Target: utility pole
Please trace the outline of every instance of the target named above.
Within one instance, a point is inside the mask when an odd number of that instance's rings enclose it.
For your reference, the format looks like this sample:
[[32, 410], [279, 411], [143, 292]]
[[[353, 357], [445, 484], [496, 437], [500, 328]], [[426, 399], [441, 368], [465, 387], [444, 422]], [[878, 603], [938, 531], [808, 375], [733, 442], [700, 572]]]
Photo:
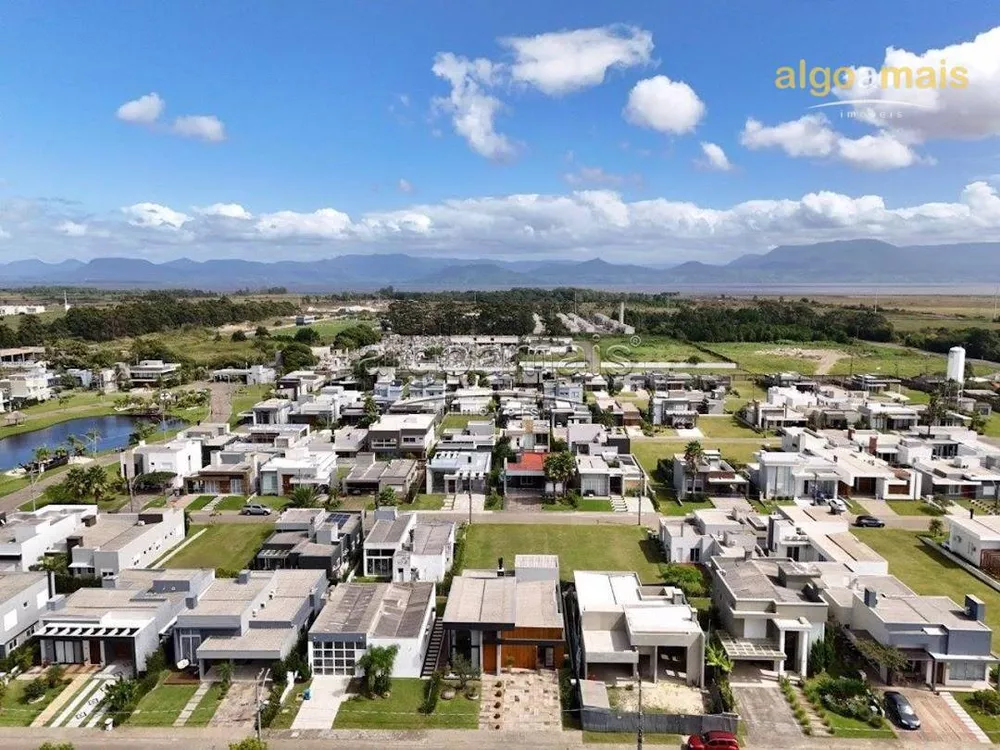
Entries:
[[[637, 744], [637, 750], [642, 750], [643, 746], [643, 716], [642, 687], [641, 664], [638, 660], [639, 656], [637, 652], [638, 698], [638, 721]], [[655, 657], [655, 649], [654, 651], [654, 659]]]
[[262, 669], [255, 681], [255, 718], [256, 736], [259, 743], [261, 740], [261, 710], [262, 706], [261, 695], [261, 688], [265, 686], [270, 672], [270, 668]]

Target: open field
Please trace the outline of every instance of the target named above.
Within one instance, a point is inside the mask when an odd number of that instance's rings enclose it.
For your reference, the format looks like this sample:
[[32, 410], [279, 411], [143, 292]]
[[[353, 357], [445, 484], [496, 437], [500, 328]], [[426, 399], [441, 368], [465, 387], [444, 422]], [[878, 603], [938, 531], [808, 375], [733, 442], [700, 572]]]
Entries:
[[512, 565], [516, 554], [554, 554], [559, 556], [561, 577], [570, 581], [574, 570], [612, 570], [635, 571], [643, 582], [661, 581], [660, 565], [662, 558], [658, 542], [648, 539], [646, 527], [631, 526], [529, 525], [475, 524], [468, 529], [465, 544], [465, 568], [493, 569], [501, 556]]
[[923, 374], [944, 374], [946, 366], [946, 358], [939, 355], [902, 347], [864, 345], [851, 347], [852, 358], [842, 359], [831, 369], [831, 374], [865, 373], [878, 373], [885, 376], [898, 377], [911, 377]]
[[390, 697], [371, 699], [361, 696], [353, 697], [343, 702], [334, 722], [334, 728], [341, 729], [474, 729], [478, 728], [479, 700], [469, 700], [460, 693], [451, 700], [439, 700], [433, 713], [428, 715], [418, 712], [424, 697], [425, 681], [413, 678], [393, 678]]
[[207, 531], [163, 564], [168, 568], [212, 568], [237, 571], [246, 567], [261, 546], [264, 540], [274, 529], [271, 524], [217, 524], [208, 526], [191, 525], [188, 536], [192, 536], [202, 529]]
[[344, 319], [323, 319], [305, 326], [298, 326], [294, 325], [271, 329], [271, 332], [284, 335], [292, 335], [301, 328], [311, 328], [319, 334], [323, 342], [329, 344], [339, 331], [360, 324], [367, 324], [373, 327], [378, 326], [376, 321], [367, 321], [357, 318], [346, 318]]
[[853, 533], [888, 561], [890, 572], [919, 594], [950, 597], [959, 607], [966, 593], [980, 597], [986, 604], [986, 624], [993, 629], [993, 649], [1000, 645], [1000, 594], [966, 572], [960, 567], [921, 542], [918, 537], [920, 533], [896, 529], [852, 529]]
[[[209, 364], [220, 359], [243, 360], [255, 360], [260, 355], [253, 347], [253, 336], [248, 336], [247, 341], [233, 342], [230, 334], [222, 334], [217, 342], [215, 338], [216, 330], [211, 328], [187, 328], [155, 334], [142, 338], [158, 341], [179, 356], [188, 358], [199, 364]], [[257, 324], [247, 323], [239, 327], [253, 329]], [[129, 340], [123, 340], [126, 345]], [[123, 342], [117, 340], [116, 344]]]
[[602, 360], [648, 362], [685, 362], [692, 357], [697, 357], [699, 361], [709, 361], [710, 357], [692, 345], [669, 337], [651, 335], [619, 336], [601, 335], [600, 339], [593, 343], [593, 347], [598, 350]]
[[756, 438], [760, 437], [756, 432], [732, 416], [726, 415], [724, 416], [702, 416], [697, 423], [697, 427], [707, 438]]
[[268, 393], [273, 389], [273, 385], [263, 384], [250, 386], [242, 385], [237, 386], [233, 394], [230, 419], [229, 421], [231, 426], [236, 426], [238, 415], [242, 413], [250, 410], [253, 405], [265, 399]]

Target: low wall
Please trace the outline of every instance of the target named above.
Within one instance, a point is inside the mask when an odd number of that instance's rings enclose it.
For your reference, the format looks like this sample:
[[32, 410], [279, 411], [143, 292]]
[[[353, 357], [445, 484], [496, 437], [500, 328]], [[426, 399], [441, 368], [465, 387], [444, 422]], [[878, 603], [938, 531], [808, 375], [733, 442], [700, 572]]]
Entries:
[[[739, 717], [735, 715], [724, 714], [693, 715], [644, 713], [642, 719], [643, 732], [685, 735], [698, 734], [710, 731], [724, 731], [736, 733]], [[620, 713], [610, 709], [583, 707], [580, 711], [582, 728], [587, 731], [614, 733], [636, 733], [639, 728], [639, 715], [635, 713]]]

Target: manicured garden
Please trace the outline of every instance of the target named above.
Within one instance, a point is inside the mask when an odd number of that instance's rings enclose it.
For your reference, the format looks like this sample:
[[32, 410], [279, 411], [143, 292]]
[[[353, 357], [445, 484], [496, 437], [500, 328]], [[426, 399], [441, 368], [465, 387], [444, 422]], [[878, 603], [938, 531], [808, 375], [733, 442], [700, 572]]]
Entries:
[[169, 568], [212, 568], [229, 572], [238, 571], [247, 567], [261, 546], [266, 537], [273, 531], [273, 526], [269, 524], [247, 523], [249, 524], [215, 524], [206, 526], [192, 525], [189, 530], [189, 537], [204, 529], [203, 533], [163, 564]]
[[140, 726], [153, 727], [172, 726], [182, 710], [194, 695], [198, 687], [196, 683], [186, 684], [167, 684], [161, 681], [154, 689], [144, 695], [126, 722], [130, 726]]
[[1000, 692], [994, 689], [972, 692], [958, 692], [952, 693], [953, 696], [994, 744], [1000, 743]]
[[15, 679], [8, 682], [0, 697], [0, 727], [28, 727], [38, 716], [69, 685], [70, 680], [63, 676], [64, 669], [49, 670], [43, 677], [31, 680]]
[[491, 569], [496, 566], [498, 557], [502, 557], [512, 566], [515, 554], [554, 554], [560, 557], [561, 578], [571, 581], [573, 570], [612, 570], [635, 571], [643, 582], [661, 581], [660, 565], [662, 558], [658, 540], [649, 539], [646, 527], [610, 525], [560, 525], [474, 524], [467, 529], [464, 547], [464, 568]]
[[206, 693], [202, 697], [194, 710], [184, 725], [199, 727], [208, 725], [219, 706], [223, 697], [223, 689], [220, 683], [216, 682], [211, 685]]
[[223, 511], [239, 511], [249, 502], [265, 505], [275, 511], [279, 511], [288, 505], [290, 501], [289, 497], [281, 496], [257, 496], [250, 500], [245, 496], [241, 495], [232, 495], [225, 497], [214, 506], [214, 510]]
[[195, 498], [186, 508], [187, 511], [192, 512], [198, 511], [203, 509], [211, 502], [215, 499], [216, 495], [205, 494], [207, 495], [201, 495]]

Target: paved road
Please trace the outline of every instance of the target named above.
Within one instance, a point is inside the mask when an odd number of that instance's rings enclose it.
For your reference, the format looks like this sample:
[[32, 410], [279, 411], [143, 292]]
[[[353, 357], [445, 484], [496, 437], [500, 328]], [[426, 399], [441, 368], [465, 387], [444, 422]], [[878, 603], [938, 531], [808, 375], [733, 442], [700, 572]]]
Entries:
[[239, 384], [222, 382], [198, 382], [191, 387], [209, 390], [211, 395], [210, 408], [206, 422], [228, 422], [231, 416], [233, 395]]
[[[61, 482], [65, 477], [65, 470], [39, 479], [33, 487], [29, 486], [11, 493], [0, 498], [0, 512], [8, 512], [16, 509], [21, 505], [31, 500], [33, 496], [40, 496], [46, 487]], [[119, 459], [118, 453], [110, 455], [100, 456], [95, 460], [101, 465], [109, 465], [117, 463]]]
[[[379, 731], [326, 730], [265, 732], [265, 738], [270, 750], [328, 750], [332, 748], [369, 748], [434, 749], [446, 747], [450, 750], [509, 750], [513, 748], [543, 748], [547, 750], [578, 750], [584, 746], [581, 732], [542, 732], [439, 730], [401, 732]], [[207, 728], [121, 728], [108, 732], [98, 730], [34, 729], [5, 728], [0, 738], [0, 748], [15, 750], [34, 750], [44, 742], [71, 742], [77, 750], [130, 750], [134, 748], [180, 748], [184, 750], [192, 746], [222, 750], [242, 738], [230, 730]], [[747, 750], [828, 750], [833, 745], [839, 750], [884, 750], [902, 746], [898, 743], [884, 740], [856, 740], [800, 737], [782, 736], [779, 744], [770, 739], [759, 740], [751, 739], [743, 746]], [[929, 750], [956, 750], [955, 742], [921, 742], [908, 738], [904, 746]], [[626, 744], [601, 744], [602, 748], [625, 750], [636, 746], [633, 741]]]

